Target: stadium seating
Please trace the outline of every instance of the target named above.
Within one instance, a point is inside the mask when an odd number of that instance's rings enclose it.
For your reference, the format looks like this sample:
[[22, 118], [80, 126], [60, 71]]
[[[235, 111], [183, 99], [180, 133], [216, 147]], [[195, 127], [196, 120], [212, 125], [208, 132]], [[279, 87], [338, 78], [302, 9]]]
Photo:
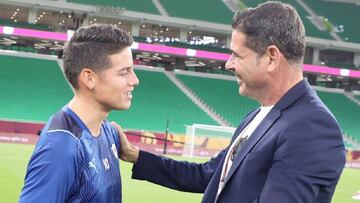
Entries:
[[230, 122], [233, 127], [237, 126], [247, 114], [251, 110], [259, 106], [257, 102], [255, 101], [239, 95], [238, 92], [238, 84], [234, 81], [206, 78], [177, 74], [176, 77], [178, 78], [196, 94], [216, 112]]
[[344, 134], [352, 137], [358, 142], [360, 142], [360, 130], [359, 126], [360, 122], [360, 106], [348, 99], [345, 95], [337, 93], [331, 93], [327, 92], [317, 91], [319, 96], [332, 112], [340, 124]]
[[56, 55], [58, 54], [57, 51], [53, 50], [37, 49], [33, 47], [23, 46], [15, 44], [11, 45], [6, 45], [0, 44], [0, 50], [8, 50], [20, 52], [24, 52], [37, 53], [51, 55]]
[[185, 48], [190, 49], [199, 50], [203, 50], [213, 52], [227, 53], [229, 54], [231, 53], [230, 49], [226, 48], [217, 47], [209, 45], [192, 45], [188, 43], [182, 42], [168, 42], [164, 44], [168, 46], [169, 46]]
[[162, 73], [149, 71], [136, 70], [136, 73], [140, 81], [140, 85], [135, 90], [133, 94], [132, 106], [130, 110], [119, 112], [115, 112], [111, 114], [110, 119], [117, 121], [122, 124], [126, 128], [141, 129], [164, 132], [166, 128], [166, 123], [169, 119], [169, 128], [170, 132], [185, 133], [185, 125], [189, 125], [196, 123], [216, 125], [216, 122], [212, 120], [209, 116], [198, 107], [179, 89]]
[[232, 13], [221, 0], [184, 0], [180, 1], [176, 0], [159, 0], [163, 6], [167, 11], [170, 16], [183, 18], [199, 20], [226, 24], [230, 26], [233, 14]]
[[11, 20], [5, 19], [1, 19], [0, 17], [0, 25], [3, 26], [18, 27], [23, 28], [27, 28], [40, 30], [49, 31], [53, 31], [50, 27], [49, 25], [41, 24], [36, 24], [24, 22], [15, 22]]
[[305, 3], [312, 8], [314, 12], [318, 15], [323, 16], [329, 19], [329, 20], [334, 26], [338, 26], [343, 25], [343, 32], [338, 33], [343, 39], [347, 41], [360, 43], [360, 29], [358, 23], [359, 18], [360, 20], [360, 5], [356, 5], [355, 3], [342, 3], [333, 1], [315, 0], [304, 0]]
[[[55, 112], [65, 104], [72, 96], [71, 90], [66, 82], [56, 61], [0, 55], [0, 90], [1, 94], [0, 107], [0, 119], [13, 120], [44, 122]], [[132, 107], [130, 110], [111, 113], [109, 119], [121, 123], [125, 129], [138, 129], [154, 131], [165, 131], [168, 121], [170, 133], [184, 133], [185, 129], [184, 125], [189, 125], [196, 123], [216, 125], [215, 121], [199, 108], [161, 72], [135, 70], [140, 80], [140, 85], [135, 89]], [[257, 102], [238, 95], [238, 86], [236, 82], [232, 81], [177, 74], [176, 76], [216, 112], [230, 122], [232, 126], [237, 126], [247, 113], [258, 106]], [[360, 130], [358, 126], [360, 122], [360, 107], [342, 94], [317, 91], [320, 97], [333, 113], [341, 125], [343, 133], [360, 142]]]
[[360, 69], [354, 66], [356, 65], [349, 63], [351, 64], [347, 63], [342, 62], [344, 63], [339, 62], [335, 63], [336, 62], [326, 62], [326, 65], [330, 67], [335, 67], [348, 69], [352, 70], [356, 70]]
[[[312, 24], [308, 17], [309, 15], [306, 11], [302, 6], [298, 4], [296, 0], [281, 0], [282, 2], [290, 4], [295, 7], [300, 16], [304, 24], [306, 31], [306, 35], [308, 36], [326, 39], [329, 39], [334, 40], [334, 38], [326, 31], [319, 30], [313, 23]], [[254, 7], [258, 5], [258, 4], [267, 1], [265, 0], [244, 0], [244, 4], [249, 7]]]
[[[218, 113], [230, 122], [233, 126], [237, 126], [244, 116], [252, 109], [259, 105], [254, 101], [244, 97], [236, 95], [238, 91], [238, 86], [235, 81], [230, 81], [183, 75], [177, 73], [177, 77], [191, 89], [205, 102]], [[342, 94], [325, 92], [318, 92], [320, 97], [333, 113], [339, 122], [342, 128], [344, 134], [352, 137], [359, 142], [360, 140], [360, 130], [358, 126], [360, 122], [360, 107]], [[229, 92], [233, 92], [235, 94], [229, 94]]]
[[72, 96], [71, 90], [63, 78], [62, 73], [56, 61], [17, 57], [0, 55], [0, 90], [1, 94], [0, 105], [0, 118], [12, 120], [31, 121], [46, 121], [49, 117], [52, 114], [64, 105]]
[[83, 4], [98, 6], [105, 6], [123, 8], [127, 10], [142, 12], [147, 13], [156, 14], [160, 14], [151, 0], [67, 0], [67, 2]]
[[354, 145], [351, 143], [345, 140], [344, 141], [345, 147], [348, 149], [354, 148]]
[[[0, 103], [0, 118], [7, 120], [17, 120], [43, 122], [45, 121], [71, 99], [72, 95], [71, 89], [65, 81], [61, 71], [56, 61], [35, 59], [0, 55], [0, 92], [2, 93]], [[136, 70], [141, 85], [135, 89], [132, 108], [129, 111], [115, 112], [110, 115], [109, 119], [117, 121], [122, 124], [124, 128], [138, 129], [154, 131], [165, 131], [167, 119], [169, 121], [170, 133], [185, 133], [185, 125], [189, 125], [195, 123], [210, 124], [215, 125], [216, 123], [204, 112], [199, 108], [161, 72], [157, 72]]]

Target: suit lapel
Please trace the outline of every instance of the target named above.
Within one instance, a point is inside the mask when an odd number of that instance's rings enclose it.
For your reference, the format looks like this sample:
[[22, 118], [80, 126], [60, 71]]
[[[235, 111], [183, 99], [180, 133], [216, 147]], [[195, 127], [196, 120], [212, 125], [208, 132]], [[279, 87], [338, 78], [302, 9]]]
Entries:
[[[217, 168], [204, 193], [203, 197], [202, 202], [214, 202], [215, 200], [218, 188], [224, 162], [228, 149], [223, 155], [223, 157], [220, 162]], [[235, 131], [233, 136], [231, 142], [232, 143], [240, 133], [248, 124], [255, 116], [259, 111], [261, 109], [255, 109], [248, 114], [244, 120]]]
[[[225, 188], [226, 184], [233, 175], [246, 156], [253, 148], [264, 135], [267, 131], [272, 125], [281, 115], [281, 111], [282, 111], [290, 106], [299, 99], [302, 95], [311, 90], [309, 83], [304, 79], [298, 83], [287, 92], [273, 108], [269, 113], [259, 125], [258, 127], [252, 134], [248, 140], [240, 150], [235, 158], [227, 176], [224, 183]], [[248, 119], [244, 121], [241, 129], [238, 133], [242, 131], [247, 124], [251, 121], [259, 110], [253, 112], [249, 115]], [[232, 142], [235, 139], [233, 138]]]
[[[240, 150], [235, 158], [227, 176], [224, 183], [224, 188], [225, 186], [228, 181], [232, 176], [242, 162], [243, 160], [246, 156], [256, 144], [264, 135], [267, 131], [272, 125], [280, 116], [281, 114], [280, 110], [273, 108], [269, 113], [259, 125], [257, 129], [252, 133], [248, 140]], [[254, 117], [256, 114], [252, 116]]]
[[[311, 91], [311, 88], [309, 84], [306, 80], [302, 80], [286, 93], [282, 99], [277, 103], [252, 134], [249, 139], [240, 150], [235, 158], [227, 176], [224, 183], [224, 187], [225, 187], [230, 178], [231, 178], [246, 156], [254, 147], [264, 135], [273, 124], [278, 120], [281, 115], [281, 111], [287, 108], [299, 99], [304, 93]], [[207, 188], [204, 194], [203, 201], [201, 202], [214, 202], [215, 198], [218, 187], [221, 171], [222, 173], [222, 168], [227, 151], [226, 151], [223, 158]], [[260, 109], [258, 109], [249, 113], [243, 122], [239, 126], [236, 130], [232, 139], [231, 144], [240, 133], [253, 119]]]

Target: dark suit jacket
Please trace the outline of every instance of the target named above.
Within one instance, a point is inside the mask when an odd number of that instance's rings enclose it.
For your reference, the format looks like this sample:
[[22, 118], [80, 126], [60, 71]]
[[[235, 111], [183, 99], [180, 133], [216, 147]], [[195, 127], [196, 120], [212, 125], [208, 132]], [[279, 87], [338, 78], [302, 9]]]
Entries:
[[[225, 181], [223, 189], [218, 198], [219, 203], [265, 202], [274, 203], [309, 203], [314, 202], [321, 203], [330, 202], [341, 173], [345, 164], [345, 150], [340, 128], [336, 120], [329, 110], [321, 101], [305, 79], [289, 90], [267, 115], [240, 150], [236, 156]], [[220, 152], [218, 156], [203, 164], [175, 161], [171, 159], [140, 151], [139, 158], [133, 169], [132, 178], [144, 180], [178, 190], [184, 191], [204, 193], [202, 203], [214, 203], [219, 183], [221, 171], [228, 148]], [[234, 133], [233, 140], [254, 117], [259, 109], [249, 113]]]

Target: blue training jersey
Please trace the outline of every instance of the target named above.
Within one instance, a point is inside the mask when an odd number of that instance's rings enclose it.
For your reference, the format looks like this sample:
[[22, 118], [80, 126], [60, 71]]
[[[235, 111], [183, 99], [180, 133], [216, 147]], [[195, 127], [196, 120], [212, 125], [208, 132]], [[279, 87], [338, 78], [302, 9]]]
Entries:
[[44, 202], [48, 203], [77, 202], [116, 203], [121, 202], [121, 183], [118, 154], [120, 147], [118, 132], [107, 120], [102, 123], [100, 136], [96, 137], [92, 136], [89, 130], [81, 120], [72, 110], [65, 106], [50, 119], [43, 129], [28, 165], [24, 186], [19, 201], [21, 203], [39, 203]]

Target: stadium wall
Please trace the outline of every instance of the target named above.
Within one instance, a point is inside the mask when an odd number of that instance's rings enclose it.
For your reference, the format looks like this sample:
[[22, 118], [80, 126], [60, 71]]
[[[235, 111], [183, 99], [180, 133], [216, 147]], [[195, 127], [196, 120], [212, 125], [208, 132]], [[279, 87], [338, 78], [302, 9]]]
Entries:
[[[0, 120], [0, 143], [29, 144], [34, 146], [37, 142], [39, 137], [38, 135], [45, 124], [43, 123], [34, 123], [15, 121]], [[147, 131], [142, 131], [128, 130], [126, 133], [129, 141], [140, 148], [140, 149], [158, 154], [163, 154], [164, 152], [165, 141], [166, 133], [155, 133]], [[220, 148], [213, 144], [220, 142], [215, 138], [200, 138], [195, 140], [195, 144], [199, 146], [194, 152], [194, 156], [210, 157], [215, 155], [219, 152]], [[185, 135], [169, 133], [167, 137], [166, 150], [166, 154], [177, 155], [182, 155], [185, 141]], [[346, 167], [353, 168], [360, 168], [360, 150], [347, 150], [347, 160]], [[224, 149], [224, 146], [220, 147]]]
[[[41, 130], [45, 124], [43, 123], [31, 123], [27, 122], [15, 121], [0, 120], [0, 142], [8, 143], [25, 144], [29, 144], [33, 145], [36, 144]], [[142, 149], [148, 151], [158, 154], [164, 154], [165, 141], [166, 133], [156, 133], [145, 131], [128, 130], [126, 133], [128, 138], [130, 142]], [[176, 134], [168, 133], [166, 140], [166, 154], [179, 155], [183, 155], [183, 150], [185, 138], [185, 135], [181, 134]], [[197, 145], [203, 146], [195, 152], [194, 151], [194, 155], [201, 156], [210, 157], [214, 155], [219, 152], [219, 147], [214, 147], [212, 143], [217, 142], [216, 140], [211, 140], [202, 138], [196, 140]]]

